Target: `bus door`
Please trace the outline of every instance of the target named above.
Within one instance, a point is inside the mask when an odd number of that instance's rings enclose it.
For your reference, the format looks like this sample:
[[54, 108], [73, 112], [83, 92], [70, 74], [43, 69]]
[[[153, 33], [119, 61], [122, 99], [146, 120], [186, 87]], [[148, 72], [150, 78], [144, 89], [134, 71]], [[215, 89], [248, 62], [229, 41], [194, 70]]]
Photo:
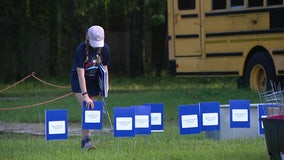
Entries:
[[173, 3], [174, 14], [173, 16], [174, 26], [173, 24], [174, 30], [174, 35], [176, 36], [173, 36], [175, 45], [175, 56], [178, 57], [196, 57], [201, 56], [201, 48], [202, 50], [201, 43], [201, 26], [200, 5], [200, 1], [198, 0], [174, 0]]

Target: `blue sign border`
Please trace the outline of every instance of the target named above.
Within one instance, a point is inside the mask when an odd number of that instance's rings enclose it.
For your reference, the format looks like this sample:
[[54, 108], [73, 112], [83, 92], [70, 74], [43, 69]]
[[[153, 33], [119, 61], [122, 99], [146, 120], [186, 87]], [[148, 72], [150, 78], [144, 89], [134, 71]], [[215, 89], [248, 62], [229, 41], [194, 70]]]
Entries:
[[[63, 109], [59, 110], [45, 110], [45, 130], [46, 140], [61, 140], [68, 139], [68, 111], [66, 109]], [[65, 121], [65, 133], [63, 134], [49, 134], [49, 122], [51, 121]]]
[[[201, 126], [199, 106], [198, 104], [192, 104], [188, 105], [180, 105], [178, 106], [179, 122], [180, 133], [181, 135], [190, 134], [200, 134], [201, 132]], [[197, 127], [187, 128], [182, 128], [182, 116], [184, 115], [197, 115], [197, 121], [198, 125]]]
[[[99, 130], [102, 129], [103, 125], [103, 102], [99, 101], [94, 101], [94, 106], [95, 106], [92, 110], [92, 108], [87, 109], [86, 106], [86, 102], [83, 102], [82, 107], [82, 129], [84, 130], [91, 129], [95, 129]], [[85, 123], [85, 111], [88, 111], [86, 110], [90, 110], [99, 111], [100, 113], [100, 123]]]

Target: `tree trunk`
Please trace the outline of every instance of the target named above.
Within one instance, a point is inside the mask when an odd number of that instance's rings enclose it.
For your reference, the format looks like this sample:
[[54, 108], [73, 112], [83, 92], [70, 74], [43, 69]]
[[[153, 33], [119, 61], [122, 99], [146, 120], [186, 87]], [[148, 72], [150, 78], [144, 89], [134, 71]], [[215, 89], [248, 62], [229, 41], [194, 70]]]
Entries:
[[130, 72], [131, 76], [137, 76], [142, 74], [143, 72], [143, 55], [142, 57], [143, 51], [143, 43], [142, 45], [143, 39], [143, 18], [144, 4], [144, 0], [137, 0], [134, 4], [132, 16], [131, 29], [131, 40], [130, 59]]

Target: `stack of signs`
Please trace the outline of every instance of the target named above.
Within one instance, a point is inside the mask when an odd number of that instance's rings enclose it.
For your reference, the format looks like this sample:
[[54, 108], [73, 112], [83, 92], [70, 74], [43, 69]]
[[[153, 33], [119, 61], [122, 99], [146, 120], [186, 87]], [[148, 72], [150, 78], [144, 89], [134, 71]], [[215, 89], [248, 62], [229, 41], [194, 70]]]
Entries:
[[68, 119], [67, 110], [45, 110], [45, 130], [46, 140], [60, 140], [67, 139], [68, 137]]
[[88, 109], [86, 106], [86, 102], [83, 102], [82, 107], [82, 129], [85, 130], [90, 129], [88, 130], [95, 129], [102, 129], [102, 125], [103, 113], [102, 115], [103, 109], [103, 103], [100, 101], [94, 101], [94, 108], [89, 107]]
[[180, 134], [182, 135], [187, 134], [198, 134], [202, 132], [200, 131], [207, 131], [220, 130], [220, 106], [219, 102], [202, 102], [198, 104], [180, 105], [178, 109], [179, 119]]
[[108, 81], [108, 73], [105, 67], [104, 65], [103, 67], [102, 63], [99, 67], [99, 84], [101, 92], [101, 95], [106, 98], [107, 96], [108, 98], [108, 89], [109, 88], [108, 84], [109, 86]]
[[157, 104], [143, 104], [142, 106], [120, 107], [114, 107], [114, 137], [135, 137], [135, 135], [144, 135], [151, 134], [151, 132], [154, 132], [163, 131], [163, 111], [163, 104]]

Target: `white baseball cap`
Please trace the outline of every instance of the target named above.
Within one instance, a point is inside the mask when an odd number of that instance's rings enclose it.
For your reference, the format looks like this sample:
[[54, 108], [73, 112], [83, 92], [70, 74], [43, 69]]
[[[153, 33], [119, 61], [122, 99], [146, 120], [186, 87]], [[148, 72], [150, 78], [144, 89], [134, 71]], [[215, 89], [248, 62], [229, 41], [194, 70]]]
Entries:
[[88, 35], [90, 46], [95, 48], [99, 47], [103, 47], [104, 45], [104, 30], [101, 26], [95, 25], [93, 26], [88, 29], [88, 33], [87, 33]]

